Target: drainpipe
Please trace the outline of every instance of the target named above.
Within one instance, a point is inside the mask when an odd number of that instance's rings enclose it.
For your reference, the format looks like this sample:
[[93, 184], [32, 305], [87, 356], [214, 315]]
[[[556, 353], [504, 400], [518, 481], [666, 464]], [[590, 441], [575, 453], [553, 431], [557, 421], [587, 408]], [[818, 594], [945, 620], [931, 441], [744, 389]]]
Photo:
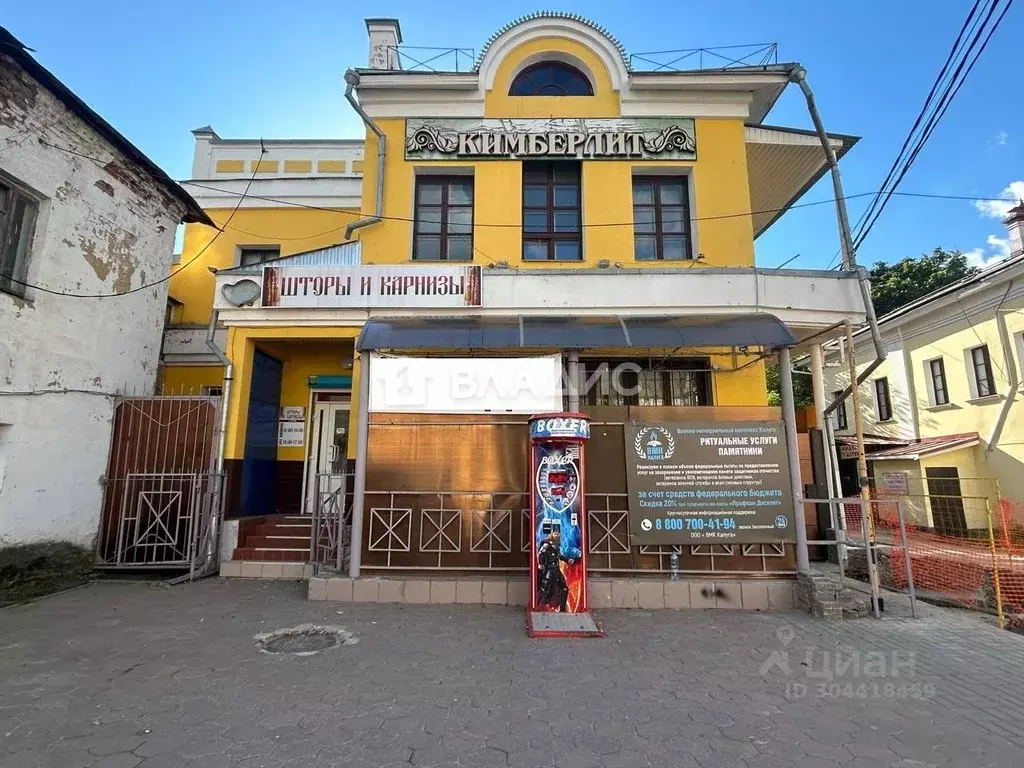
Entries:
[[1006, 310], [997, 309], [995, 314], [1004, 360], [1006, 362], [1009, 391], [991, 431], [984, 454], [987, 458], [994, 449], [1001, 436], [1004, 425], [1015, 399], [1019, 382], [1018, 372], [1014, 360], [1010, 334], [1007, 327], [1005, 318]]
[[215, 512], [211, 517], [209, 536], [204, 570], [208, 569], [215, 559], [219, 544], [218, 539], [220, 517], [223, 513], [224, 481], [224, 468], [229, 405], [232, 392], [233, 374], [233, 366], [228, 356], [216, 343], [215, 339], [219, 310], [213, 310], [206, 335], [206, 346], [217, 358], [224, 367], [219, 431], [215, 457], [215, 468], [213, 494], [213, 508]]
[[[885, 361], [886, 355], [871, 297], [868, 272], [857, 265], [855, 248], [852, 241], [846, 205], [837, 158], [825, 130], [811, 90], [806, 80], [806, 70], [801, 66], [790, 73], [790, 81], [796, 83], [804, 94], [810, 116], [813, 122], [830, 169], [835, 199], [844, 270], [856, 272], [867, 319], [877, 357], [857, 376], [856, 385], [861, 384]], [[823, 412], [826, 417], [830, 414], [852, 393], [852, 381]], [[855, 354], [851, 347], [850, 354]]]
[[579, 351], [574, 349], [566, 351], [566, 377], [568, 381], [567, 405], [569, 412], [579, 412], [580, 402], [579, 363]]
[[367, 126], [377, 136], [377, 158], [376, 201], [374, 214], [349, 223], [345, 230], [345, 239], [349, 240], [355, 230], [382, 222], [385, 162], [386, 154], [386, 137], [384, 133], [360, 105], [353, 95], [353, 90], [360, 82], [360, 77], [358, 73], [350, 69], [345, 74], [346, 89], [345, 98]]

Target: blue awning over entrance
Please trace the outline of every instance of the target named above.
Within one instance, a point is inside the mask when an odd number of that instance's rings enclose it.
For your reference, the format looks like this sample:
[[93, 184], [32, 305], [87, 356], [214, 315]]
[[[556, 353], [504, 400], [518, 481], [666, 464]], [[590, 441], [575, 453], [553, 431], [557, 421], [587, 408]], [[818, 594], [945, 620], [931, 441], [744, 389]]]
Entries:
[[522, 316], [514, 317], [386, 318], [373, 319], [365, 323], [357, 343], [358, 351], [433, 349], [480, 350], [488, 349], [531, 348], [575, 349], [628, 347], [637, 348], [709, 347], [752, 347], [777, 348], [795, 345], [797, 340], [783, 323], [772, 315], [761, 313], [743, 315], [694, 317], [626, 317], [616, 316], [585, 317]]

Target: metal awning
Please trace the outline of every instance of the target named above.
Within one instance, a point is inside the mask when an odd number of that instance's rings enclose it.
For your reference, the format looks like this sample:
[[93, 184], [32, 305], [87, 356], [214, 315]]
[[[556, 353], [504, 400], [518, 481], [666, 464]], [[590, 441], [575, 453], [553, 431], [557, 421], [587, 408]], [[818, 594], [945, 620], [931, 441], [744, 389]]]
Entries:
[[731, 316], [689, 317], [630, 317], [614, 316], [586, 317], [544, 316], [416, 318], [373, 318], [364, 325], [356, 346], [359, 351], [431, 349], [456, 349], [463, 350], [520, 348], [542, 349], [710, 347], [752, 347], [775, 348], [792, 346], [798, 341], [779, 319], [770, 314], [755, 313]]

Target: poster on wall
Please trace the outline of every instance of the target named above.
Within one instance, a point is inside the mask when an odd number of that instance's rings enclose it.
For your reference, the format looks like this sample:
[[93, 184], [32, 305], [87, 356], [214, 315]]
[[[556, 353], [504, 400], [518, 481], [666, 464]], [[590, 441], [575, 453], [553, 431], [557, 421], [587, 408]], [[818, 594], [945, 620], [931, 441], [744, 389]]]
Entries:
[[302, 447], [304, 444], [304, 422], [298, 421], [279, 421], [278, 447]]
[[627, 424], [624, 429], [628, 495], [629, 527], [634, 545], [668, 545], [713, 543], [775, 543], [795, 541], [792, 498], [784, 426], [781, 421], [706, 422], [657, 422]]

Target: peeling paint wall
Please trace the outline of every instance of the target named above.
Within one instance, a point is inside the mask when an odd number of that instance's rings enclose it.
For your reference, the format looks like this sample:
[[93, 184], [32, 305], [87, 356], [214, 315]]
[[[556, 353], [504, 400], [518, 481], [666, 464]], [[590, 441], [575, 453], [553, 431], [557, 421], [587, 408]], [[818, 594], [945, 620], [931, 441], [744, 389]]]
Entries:
[[[99, 299], [60, 297], [29, 287], [23, 297], [0, 293], [0, 547], [53, 538], [90, 546], [98, 529], [103, 476], [109, 447], [113, 392], [152, 393], [155, 384], [167, 290], [163, 284], [120, 297]], [[183, 205], [80, 120], [8, 58], [0, 54], [0, 171], [42, 197], [30, 251], [27, 283], [63, 293], [124, 293], [166, 273], [171, 262], [175, 227], [183, 214]]]

